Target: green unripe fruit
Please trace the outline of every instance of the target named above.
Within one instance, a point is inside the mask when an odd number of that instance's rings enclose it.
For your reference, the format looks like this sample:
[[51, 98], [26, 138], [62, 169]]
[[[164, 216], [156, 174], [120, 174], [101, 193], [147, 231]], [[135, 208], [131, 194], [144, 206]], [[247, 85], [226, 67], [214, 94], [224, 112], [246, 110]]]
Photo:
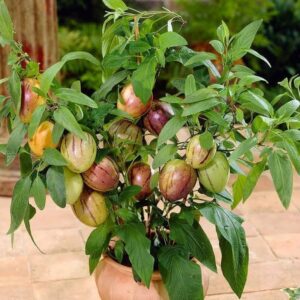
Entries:
[[71, 172], [68, 168], [64, 168], [65, 189], [66, 193], [66, 202], [71, 205], [73, 205], [79, 198], [82, 192], [83, 188], [83, 181], [81, 175], [76, 173]]
[[122, 147], [124, 151], [133, 152], [135, 151], [138, 145], [142, 145], [143, 140], [142, 133], [141, 129], [137, 126], [131, 122], [123, 119], [112, 123], [108, 130], [109, 134], [113, 140], [113, 147], [116, 148], [121, 146]]
[[216, 146], [215, 142], [212, 148], [208, 150], [201, 147], [200, 140], [200, 135], [195, 135], [197, 136], [192, 137], [187, 146], [186, 151], [186, 162], [190, 165], [195, 169], [200, 169], [205, 167], [211, 162], [215, 155], [216, 151]]
[[97, 149], [96, 143], [93, 137], [89, 134], [85, 132], [86, 138], [84, 141], [72, 133], [68, 133], [63, 139], [61, 145], [61, 153], [67, 162], [68, 163], [67, 167], [74, 173], [80, 173], [84, 172], [89, 169], [92, 165], [95, 159], [96, 155], [96, 147]]
[[222, 192], [225, 188], [229, 179], [230, 171], [230, 167], [227, 159], [224, 154], [220, 152], [216, 152], [216, 153], [213, 160], [208, 164], [206, 168], [199, 170], [198, 173], [200, 184], [201, 184], [209, 191], [214, 193], [218, 193]]
[[170, 161], [165, 165], [160, 174], [159, 179], [159, 187], [161, 192], [165, 199], [171, 201], [175, 201], [181, 199], [186, 198], [188, 194], [192, 191], [195, 185], [197, 180], [197, 176], [195, 170], [189, 165], [184, 161], [179, 159], [175, 159]]
[[105, 222], [108, 216], [108, 210], [106, 204], [104, 195], [98, 192], [85, 188], [82, 193], [79, 199], [72, 207], [75, 214], [80, 221], [86, 225], [93, 227], [96, 227], [100, 225]]

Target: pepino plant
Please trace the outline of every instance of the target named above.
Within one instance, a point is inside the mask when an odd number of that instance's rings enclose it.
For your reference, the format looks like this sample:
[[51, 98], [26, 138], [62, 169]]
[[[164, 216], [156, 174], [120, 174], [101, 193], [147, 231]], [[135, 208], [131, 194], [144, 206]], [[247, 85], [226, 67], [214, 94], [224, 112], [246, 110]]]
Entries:
[[[102, 299], [128, 299], [129, 282], [126, 283], [126, 293], [122, 288], [122, 280], [116, 281], [120, 287], [107, 289], [113, 282], [102, 285], [101, 273], [113, 269], [116, 264], [132, 268], [132, 277], [135, 281], [133, 299], [163, 299], [182, 300], [203, 299], [205, 295], [201, 278], [205, 267], [217, 273], [217, 267], [211, 243], [201, 226], [201, 220], [206, 219], [215, 226], [222, 255], [220, 270], [237, 296], [241, 297], [246, 282], [249, 256], [242, 218], [230, 211], [249, 198], [261, 174], [268, 169], [271, 173], [275, 188], [284, 207], [288, 208], [291, 198], [293, 183], [293, 167], [300, 174], [299, 142], [300, 138], [299, 92], [300, 77], [285, 79], [279, 83], [287, 91], [273, 99], [265, 99], [263, 91], [255, 83], [266, 80], [258, 76], [247, 66], [233, 63], [246, 55], [252, 55], [269, 65], [268, 60], [250, 48], [262, 21], [254, 21], [237, 34], [231, 36], [224, 21], [217, 29], [217, 38], [210, 43], [222, 58], [222, 73], [210, 62], [216, 58], [214, 53], [196, 52], [188, 48], [185, 38], [172, 29], [183, 25], [182, 17], [168, 10], [140, 12], [130, 8], [120, 0], [104, 0], [108, 10], [103, 27], [101, 61], [86, 52], [73, 52], [66, 55], [58, 62], [46, 70], [39, 70], [39, 64], [31, 60], [20, 44], [13, 40], [13, 26], [4, 2], [0, 0], [0, 43], [10, 47], [9, 66], [11, 71], [9, 77], [1, 80], [9, 92], [0, 97], [0, 118], [7, 118], [10, 135], [7, 144], [0, 146], [1, 153], [5, 155], [7, 166], [18, 156], [21, 166], [21, 176], [15, 187], [11, 204], [11, 225], [7, 233], [13, 234], [23, 222], [33, 241], [30, 223], [37, 211], [45, 209], [46, 191], [60, 208], [72, 209], [79, 221], [94, 228], [85, 244], [91, 273], [97, 268], [100, 277], [99, 292]], [[103, 81], [92, 96], [84, 95], [77, 80], [69, 87], [62, 87], [55, 77], [64, 65], [72, 60], [84, 60], [102, 68]], [[160, 91], [157, 87], [161, 71], [171, 64], [182, 65], [185, 77], [173, 80], [169, 90]], [[162, 289], [154, 283], [158, 271], [162, 279]], [[107, 257], [113, 262], [107, 270], [102, 263]], [[208, 73], [213, 74], [217, 81], [210, 84]], [[230, 175], [233, 179], [232, 187], [227, 185]], [[143, 296], [136, 293], [140, 288]]]

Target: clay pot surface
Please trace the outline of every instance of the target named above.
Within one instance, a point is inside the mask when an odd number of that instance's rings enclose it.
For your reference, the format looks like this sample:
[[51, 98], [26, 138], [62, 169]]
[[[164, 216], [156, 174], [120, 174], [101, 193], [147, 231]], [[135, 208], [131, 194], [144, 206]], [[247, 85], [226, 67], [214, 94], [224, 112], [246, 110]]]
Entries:
[[[169, 300], [169, 297], [159, 272], [153, 272], [149, 290], [144, 284], [135, 282], [133, 277], [131, 268], [120, 264], [107, 256], [104, 256], [101, 260], [97, 268], [95, 276], [97, 286], [101, 300]], [[206, 295], [208, 289], [209, 279], [207, 271], [202, 268], [202, 277], [204, 293]]]

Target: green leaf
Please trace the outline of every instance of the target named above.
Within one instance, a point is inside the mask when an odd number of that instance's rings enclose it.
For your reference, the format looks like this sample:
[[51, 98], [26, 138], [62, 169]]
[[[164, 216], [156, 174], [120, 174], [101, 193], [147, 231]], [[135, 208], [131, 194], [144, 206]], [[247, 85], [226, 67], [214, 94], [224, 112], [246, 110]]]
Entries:
[[200, 261], [200, 262], [213, 271], [216, 272], [217, 270], [213, 249], [209, 240], [199, 223], [195, 222], [192, 226], [185, 220], [178, 218], [178, 216], [173, 216], [170, 220], [170, 238], [176, 242], [176, 244], [182, 245], [184, 247], [189, 251], [191, 255]]
[[46, 189], [44, 184], [40, 176], [38, 175], [37, 175], [31, 187], [30, 194], [31, 195], [33, 196], [36, 204], [39, 209], [42, 210], [45, 208], [46, 200]]
[[58, 206], [62, 208], [66, 207], [66, 194], [65, 187], [64, 172], [62, 167], [56, 166], [52, 166], [48, 169], [47, 173], [46, 178], [47, 187], [51, 196], [53, 200]]
[[119, 196], [119, 200], [120, 202], [124, 202], [130, 200], [141, 191], [141, 187], [139, 186], [128, 186], [123, 189]]
[[64, 132], [65, 128], [58, 123], [55, 123], [54, 126], [52, 134], [52, 140], [54, 144], [58, 144]]
[[39, 67], [39, 63], [35, 61], [29, 61], [31, 62], [27, 63], [25, 72], [25, 74], [26, 72], [25, 77], [29, 78], [36, 77], [38, 76], [40, 72]]
[[222, 23], [217, 29], [217, 35], [220, 40], [225, 44], [227, 44], [227, 42], [229, 39], [229, 34], [230, 36], [229, 30], [225, 22], [223, 20]]
[[229, 126], [228, 122], [225, 120], [224, 119], [223, 115], [217, 112], [212, 110], [213, 111], [204, 112], [203, 115], [209, 120], [215, 123], [220, 126], [225, 127], [225, 128]]
[[40, 124], [44, 113], [46, 109], [46, 105], [41, 105], [36, 108], [33, 113], [32, 116], [31, 122], [29, 124], [28, 128], [28, 132], [29, 138], [32, 138], [35, 132]]
[[159, 179], [159, 172], [154, 173], [151, 177], [150, 182], [150, 186], [151, 190], [155, 189], [158, 185]]
[[216, 225], [218, 235], [222, 254], [222, 260], [221, 264], [223, 273], [234, 292], [240, 297], [243, 291], [246, 282], [249, 256], [248, 249], [245, 238], [245, 232], [241, 225], [242, 219], [228, 210], [214, 203], [208, 203], [201, 206], [200, 210], [201, 214], [205, 216], [210, 222]]
[[125, 249], [134, 270], [148, 288], [150, 286], [151, 278], [153, 272], [154, 264], [154, 259], [150, 253], [150, 248], [151, 244], [150, 240], [146, 238], [145, 234], [146, 234], [144, 225], [141, 223], [127, 223], [119, 228], [117, 231], [117, 234], [125, 244]]
[[[135, 94], [139, 97], [144, 104], [147, 103], [151, 96], [155, 81], [156, 70], [157, 62], [154, 56], [149, 59], [147, 59], [140, 64], [137, 70], [134, 71], [132, 75], [132, 82], [134, 89]], [[147, 80], [144, 79], [147, 78]]]
[[147, 42], [140, 40], [136, 40], [138, 41], [134, 41], [129, 44], [129, 53], [131, 54], [135, 54], [142, 53], [147, 51], [152, 48], [151, 47]]
[[43, 157], [44, 161], [50, 165], [59, 166], [67, 166], [67, 162], [66, 161], [62, 155], [57, 149], [48, 148], [44, 150]]
[[190, 73], [186, 79], [185, 84], [185, 95], [186, 97], [195, 92], [196, 92], [197, 88], [196, 87], [196, 83], [194, 75], [191, 74]]
[[103, 3], [109, 8], [113, 10], [117, 10], [126, 11], [128, 8], [126, 4], [121, 0], [103, 0]]
[[231, 153], [230, 160], [236, 160], [242, 156], [247, 152], [253, 148], [255, 146], [256, 146], [258, 141], [256, 136], [253, 137], [245, 140], [241, 143], [240, 143], [238, 147]]
[[6, 150], [6, 165], [10, 165], [12, 163], [16, 156], [23, 141], [23, 139], [26, 133], [26, 127], [23, 123], [19, 123], [17, 127], [14, 129], [10, 135], [7, 145]]
[[[249, 251], [246, 242], [244, 233], [241, 238], [242, 246], [241, 251], [242, 255], [239, 258], [238, 262], [233, 261], [236, 259], [233, 254], [232, 250], [232, 246], [223, 236], [219, 235], [219, 243], [222, 255], [221, 267], [224, 276], [229, 283], [231, 287], [238, 297], [240, 298], [243, 292], [245, 284], [247, 279], [249, 258]], [[237, 264], [237, 269], [235, 270], [231, 267], [235, 264]]]
[[135, 212], [132, 211], [126, 208], [120, 208], [116, 210], [115, 211], [116, 215], [122, 219], [123, 221], [128, 222], [138, 222], [138, 218]]
[[13, 101], [16, 112], [16, 114], [18, 114], [20, 110], [21, 104], [21, 81], [17, 71], [13, 70], [12, 74], [9, 79], [8, 86], [12, 101]]
[[62, 68], [64, 66], [64, 62], [60, 61], [51, 66], [41, 75], [40, 84], [40, 88], [43, 92], [43, 93], [47, 94], [49, 90], [54, 79], [58, 73]]
[[250, 49], [246, 52], [250, 54], [251, 54], [256, 57], [263, 61], [271, 68], [271, 65], [269, 61], [263, 56], [256, 51], [252, 49]]
[[94, 56], [88, 52], [80, 51], [75, 51], [73, 52], [67, 53], [66, 55], [62, 57], [61, 61], [64, 63], [74, 60], [84, 60], [89, 62], [97, 66], [100, 66], [100, 61]]
[[113, 75], [106, 80], [101, 86], [100, 89], [93, 94], [92, 98], [98, 101], [105, 98], [107, 95], [107, 94], [111, 92], [114, 87], [126, 78], [129, 73], [127, 70], [123, 70], [123, 71], [118, 72]]
[[86, 243], [85, 250], [86, 255], [90, 255], [96, 253], [100, 254], [101, 253], [102, 253], [109, 240], [110, 234], [113, 228], [111, 221], [106, 221], [106, 222], [102, 224], [92, 231], [89, 236]]
[[30, 204], [29, 205], [27, 208], [24, 218], [24, 222], [26, 230], [30, 237], [33, 243], [42, 254], [46, 254], [42, 252], [35, 241], [33, 236], [32, 233], [30, 224], [30, 220], [34, 217], [36, 213], [36, 209]]
[[162, 49], [158, 48], [156, 50], [156, 57], [158, 61], [158, 62], [164, 69], [166, 61], [164, 54], [164, 51]]
[[223, 54], [224, 52], [224, 47], [222, 43], [223, 42], [221, 42], [217, 40], [213, 40], [209, 42], [210, 46], [211, 44], [212, 46], [219, 54]]
[[241, 94], [241, 95], [238, 100], [238, 102], [242, 104], [242, 108], [244, 109], [248, 109], [251, 111], [267, 116], [271, 116], [275, 113], [272, 106], [266, 99], [259, 95], [251, 91], [247, 91], [247, 92]]
[[268, 163], [269, 167], [274, 184], [279, 197], [284, 207], [288, 208], [290, 203], [293, 189], [293, 172], [291, 163], [287, 155], [279, 151], [275, 151], [269, 156]]
[[159, 270], [162, 276], [163, 280], [168, 292], [169, 296], [171, 300], [204, 300], [201, 271], [200, 266], [195, 263], [196, 262], [191, 261], [185, 250], [181, 246], [175, 245], [177, 246], [165, 246], [161, 248], [158, 254]]
[[32, 158], [30, 152], [29, 146], [27, 145], [25, 149], [23, 148], [21, 148], [19, 155], [20, 166], [21, 176], [24, 177], [28, 176], [32, 171]]
[[183, 103], [183, 99], [182, 98], [171, 95], [170, 95], [160, 98], [161, 101], [173, 104], [181, 104]]
[[74, 116], [67, 107], [61, 106], [56, 110], [55, 109], [53, 116], [55, 121], [68, 130], [68, 131], [73, 133], [85, 141], [86, 137], [80, 126], [76, 120]]
[[98, 106], [95, 102], [94, 100], [84, 94], [73, 89], [63, 88], [61, 88], [55, 91], [55, 95], [59, 98], [65, 101], [75, 103], [80, 105], [84, 105], [93, 108], [98, 108]]
[[200, 101], [200, 102], [189, 105], [186, 105], [183, 111], [182, 116], [184, 117], [196, 114], [201, 112], [206, 111], [220, 104], [220, 101], [215, 98], [212, 98], [212, 99]]
[[164, 50], [168, 48], [180, 46], [184, 46], [188, 44], [188, 43], [185, 38], [182, 37], [182, 36], [175, 32], [165, 32], [159, 36], [159, 42], [160, 48], [162, 48]]
[[[9, 42], [13, 40], [13, 36], [14, 32], [13, 29], [13, 25], [9, 12], [5, 3], [4, 0], [0, 0], [0, 34], [3, 39], [2, 40], [2, 45], [8, 44]], [[4, 39], [4, 44], [3, 42]]]
[[233, 209], [238, 206], [238, 205], [243, 199], [243, 193], [246, 181], [246, 176], [242, 174], [239, 174], [236, 180], [233, 184], [232, 188], [233, 194], [233, 198], [234, 200], [232, 205], [232, 209]]
[[262, 23], [262, 20], [258, 20], [251, 23], [241, 30], [234, 38], [230, 52], [233, 61], [237, 60], [243, 57], [251, 47], [258, 30]]
[[211, 133], [208, 131], [203, 132], [205, 133], [200, 134], [199, 139], [200, 139], [200, 143], [201, 147], [202, 147], [207, 150], [211, 149], [213, 147], [214, 143], [213, 137]]
[[257, 163], [253, 166], [251, 170], [247, 176], [243, 191], [243, 201], [246, 201], [249, 197], [254, 189], [258, 181], [258, 180], [265, 169], [265, 166], [267, 161], [265, 159]]
[[205, 60], [203, 63], [203, 65], [207, 67], [207, 68], [212, 74], [214, 76], [217, 78], [220, 78], [221, 76], [218, 70], [214, 64], [209, 60]]
[[216, 59], [216, 55], [212, 53], [208, 52], [198, 52], [198, 53], [189, 59], [185, 62], [184, 66], [189, 67], [194, 67], [198, 66], [203, 65], [204, 62], [210, 60], [214, 60]]
[[112, 228], [113, 230], [112, 224], [110, 220], [107, 220], [106, 222], [102, 224], [94, 230], [91, 233], [88, 238], [86, 243], [85, 252], [86, 254], [91, 256], [91, 258], [95, 260], [95, 263], [91, 264], [90, 262], [90, 273], [91, 275], [94, 271], [103, 252], [107, 249], [111, 236]]
[[286, 103], [279, 108], [276, 112], [276, 116], [279, 118], [288, 118], [294, 114], [297, 110], [299, 108], [300, 104], [299, 100], [294, 99]]
[[239, 85], [242, 86], [244, 86], [251, 85], [256, 82], [263, 81], [267, 83], [268, 83], [267, 80], [259, 76], [251, 74], [247, 74], [247, 75], [240, 77], [242, 79], [239, 81]]
[[158, 168], [170, 160], [174, 158], [174, 157], [177, 152], [177, 146], [173, 144], [168, 144], [166, 145], [160, 149], [154, 158], [152, 166], [154, 170]]
[[210, 88], [202, 88], [198, 90], [193, 92], [186, 96], [186, 97], [183, 102], [181, 99], [181, 103], [193, 103], [198, 102], [212, 98], [214, 98], [218, 96], [218, 94], [214, 89]]
[[300, 157], [299, 152], [294, 142], [290, 139], [285, 138], [285, 140], [286, 141], [282, 142], [282, 146], [285, 148], [294, 167], [298, 174], [300, 175]]
[[165, 124], [165, 125], [159, 135], [157, 143], [157, 147], [159, 147], [170, 139], [175, 136], [177, 132], [181, 129], [186, 122], [187, 121], [186, 118], [180, 117], [181, 116], [176, 116], [172, 118]]
[[14, 232], [21, 224], [24, 219], [25, 214], [29, 203], [30, 190], [31, 186], [31, 181], [30, 177], [24, 177], [26, 178], [21, 178], [16, 184], [14, 188], [11, 205], [10, 209], [11, 217], [11, 221], [10, 228], [8, 232], [10, 234]]
[[75, 52], [71, 52], [65, 55], [61, 60], [61, 61], [51, 66], [42, 74], [40, 83], [41, 87], [41, 90], [46, 94], [47, 94], [54, 79], [60, 70], [61, 70], [65, 63], [69, 61], [76, 60], [85, 60], [95, 65], [100, 66], [100, 62], [92, 55], [89, 53], [81, 51], [77, 51]]
[[0, 144], [0, 152], [2, 155], [6, 155], [6, 151], [7, 145], [5, 144]]
[[122, 262], [124, 255], [124, 243], [122, 241], [118, 240], [115, 244], [114, 251], [116, 257], [119, 263], [123, 263]]

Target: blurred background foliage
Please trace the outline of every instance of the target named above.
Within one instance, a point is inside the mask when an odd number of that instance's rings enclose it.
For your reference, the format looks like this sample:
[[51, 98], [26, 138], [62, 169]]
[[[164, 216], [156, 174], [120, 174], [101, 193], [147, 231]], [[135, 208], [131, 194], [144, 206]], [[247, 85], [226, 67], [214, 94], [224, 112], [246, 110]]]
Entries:
[[[263, 19], [264, 23], [259, 35], [255, 42], [255, 49], [269, 59], [272, 65], [271, 69], [267, 68], [264, 64], [254, 58], [247, 58], [244, 62], [253, 68], [261, 75], [267, 79], [272, 87], [286, 77], [300, 73], [300, 0], [170, 0], [131, 0], [126, 2], [129, 6], [140, 9], [148, 9], [166, 6], [179, 11], [187, 22], [182, 29], [191, 46], [200, 50], [208, 50], [208, 41], [215, 38], [217, 28], [222, 20], [226, 22], [232, 32], [237, 32], [250, 22], [256, 19]], [[101, 0], [58, 0], [58, 12], [60, 28], [59, 32], [60, 54], [63, 55], [68, 52], [78, 50], [88, 51], [100, 58], [101, 54], [100, 48], [101, 40], [101, 26], [105, 9]], [[93, 68], [87, 63], [69, 63], [63, 71], [64, 83], [69, 85], [76, 80], [81, 80], [83, 89], [87, 92], [91, 92], [99, 87], [101, 80], [101, 70]], [[267, 94], [272, 94], [273, 90], [267, 90]]]

